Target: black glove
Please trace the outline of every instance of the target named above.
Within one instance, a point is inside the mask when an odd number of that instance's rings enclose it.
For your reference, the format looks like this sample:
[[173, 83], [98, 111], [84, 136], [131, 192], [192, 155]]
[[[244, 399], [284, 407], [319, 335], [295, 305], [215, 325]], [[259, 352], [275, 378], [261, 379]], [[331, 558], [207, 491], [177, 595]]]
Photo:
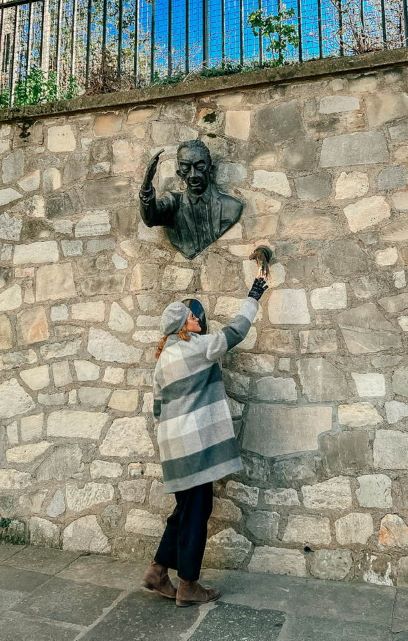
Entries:
[[257, 276], [254, 281], [250, 290], [247, 297], [251, 297], [258, 301], [261, 297], [268, 287], [264, 278], [258, 277]]

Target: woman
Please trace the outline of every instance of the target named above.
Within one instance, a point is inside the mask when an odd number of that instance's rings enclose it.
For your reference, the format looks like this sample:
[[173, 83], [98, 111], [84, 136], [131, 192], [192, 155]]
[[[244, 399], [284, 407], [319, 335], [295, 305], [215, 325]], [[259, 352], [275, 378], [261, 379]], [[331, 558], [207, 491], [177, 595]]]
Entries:
[[[161, 320], [162, 337], [157, 350], [158, 361], [154, 374], [154, 415], [159, 421], [158, 442], [162, 466], [165, 492], [176, 494], [176, 508], [167, 521], [167, 525], [154, 559], [144, 574], [144, 586], [168, 598], [175, 598], [177, 606], [183, 607], [215, 600], [221, 596], [219, 591], [201, 586], [198, 581], [207, 538], [207, 523], [212, 510], [212, 482], [243, 468], [224, 388], [219, 360], [225, 353], [245, 338], [257, 313], [259, 299], [267, 288], [266, 281], [261, 277], [257, 277], [237, 316], [219, 332], [200, 336], [200, 323], [187, 306], [180, 302], [171, 303], [164, 311]], [[177, 569], [180, 581], [177, 590], [170, 581], [167, 568]]]

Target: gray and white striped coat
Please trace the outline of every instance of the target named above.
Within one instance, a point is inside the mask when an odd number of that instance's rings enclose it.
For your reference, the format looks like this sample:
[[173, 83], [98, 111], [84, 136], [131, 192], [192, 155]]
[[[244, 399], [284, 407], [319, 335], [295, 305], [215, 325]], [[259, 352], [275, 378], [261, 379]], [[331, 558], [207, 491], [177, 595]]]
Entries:
[[245, 298], [237, 316], [217, 333], [202, 335], [191, 333], [191, 341], [183, 341], [175, 334], [170, 335], [155, 368], [153, 389], [154, 393], [154, 417], [159, 420], [158, 433], [158, 442], [162, 466], [165, 492], [170, 493], [183, 490], [219, 479], [242, 468], [238, 444], [235, 438], [231, 416], [226, 396], [219, 359], [230, 349], [242, 341], [247, 334], [258, 310], [258, 302], [252, 298]]

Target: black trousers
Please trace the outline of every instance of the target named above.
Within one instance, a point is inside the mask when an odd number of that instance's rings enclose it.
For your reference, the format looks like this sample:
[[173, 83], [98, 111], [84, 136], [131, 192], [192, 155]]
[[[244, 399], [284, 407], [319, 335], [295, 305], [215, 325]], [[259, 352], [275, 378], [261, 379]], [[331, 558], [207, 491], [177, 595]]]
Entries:
[[207, 538], [207, 523], [212, 511], [213, 503], [213, 488], [212, 483], [208, 483], [175, 493], [176, 506], [172, 514], [168, 517], [166, 527], [154, 559], [159, 564], [172, 569], [176, 569], [180, 578], [190, 581], [198, 581]]

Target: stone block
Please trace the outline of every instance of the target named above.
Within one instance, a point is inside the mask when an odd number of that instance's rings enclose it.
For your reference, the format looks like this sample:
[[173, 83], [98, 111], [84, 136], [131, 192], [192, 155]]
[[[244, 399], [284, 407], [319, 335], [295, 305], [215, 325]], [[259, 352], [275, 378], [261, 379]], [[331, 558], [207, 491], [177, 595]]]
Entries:
[[17, 334], [20, 342], [27, 345], [47, 340], [49, 336], [49, 331], [47, 318], [45, 310], [43, 307], [34, 307], [20, 312], [17, 317]]
[[319, 453], [322, 459], [324, 467], [328, 474], [350, 474], [361, 473], [361, 470], [372, 467], [372, 452], [369, 439], [369, 435], [367, 431], [347, 431], [343, 432], [328, 432], [320, 436], [319, 441]]
[[86, 278], [81, 281], [81, 289], [85, 297], [91, 297], [97, 295], [114, 295], [122, 293], [125, 285], [125, 274], [121, 273], [114, 273], [108, 274], [105, 272], [95, 276]]
[[11, 311], [17, 309], [21, 306], [22, 302], [22, 291], [20, 285], [15, 284], [10, 287], [0, 292], [0, 312], [7, 311]]
[[88, 343], [87, 347], [88, 351], [95, 359], [108, 362], [133, 363], [139, 362], [142, 354], [141, 350], [135, 347], [123, 343], [109, 333], [102, 329], [90, 328]]
[[371, 474], [359, 476], [357, 479], [360, 487], [356, 490], [356, 495], [359, 505], [363, 507], [374, 508], [387, 508], [392, 507], [392, 500], [391, 489], [392, 483], [390, 478], [383, 474]]
[[361, 172], [354, 171], [350, 172], [341, 172], [336, 182], [335, 200], [341, 200], [346, 199], [359, 198], [365, 195], [369, 188], [369, 183], [368, 174]]
[[114, 496], [114, 489], [112, 485], [108, 483], [100, 483], [90, 482], [79, 488], [78, 486], [69, 482], [66, 486], [66, 500], [67, 508], [74, 512], [82, 512], [102, 503], [108, 502], [112, 500]]
[[367, 132], [358, 132], [328, 137], [324, 139], [321, 152], [320, 163], [320, 167], [337, 167], [355, 165], [362, 165], [380, 163], [388, 161], [388, 151], [385, 137], [381, 132], [373, 131]]
[[10, 188], [5, 188], [7, 189], [0, 189], [0, 206], [3, 206], [8, 204], [22, 197], [22, 196], [19, 192], [14, 189]]
[[24, 172], [24, 153], [22, 149], [16, 149], [3, 157], [2, 166], [2, 180], [4, 184], [10, 183], [16, 181], [23, 176]]
[[0, 385], [0, 418], [6, 419], [11, 418], [16, 415], [24, 414], [31, 410], [35, 407], [33, 400], [25, 391], [15, 378], [13, 378]]
[[360, 354], [376, 352], [389, 349], [398, 350], [401, 346], [401, 340], [397, 330], [377, 308], [375, 304], [371, 303], [367, 303], [343, 312], [338, 315], [338, 322], [348, 349], [353, 354]]
[[51, 320], [55, 322], [63, 321], [68, 320], [68, 309], [67, 305], [63, 304], [59, 305], [52, 306], [50, 311], [51, 313]]
[[331, 178], [329, 174], [325, 173], [320, 173], [307, 176], [299, 177], [295, 179], [295, 185], [297, 194], [300, 200], [303, 200], [315, 202], [319, 200], [327, 198], [331, 192]]
[[126, 519], [125, 528], [125, 532], [147, 537], [157, 537], [161, 535], [163, 527], [163, 522], [161, 517], [156, 514], [152, 514], [145, 510], [133, 509], [129, 511]]
[[388, 266], [393, 265], [397, 262], [398, 258], [398, 250], [394, 247], [390, 247], [383, 250], [375, 251], [375, 261], [377, 265], [382, 266]]
[[385, 403], [386, 416], [388, 423], [392, 424], [396, 423], [406, 417], [408, 417], [408, 404], [397, 401], [389, 401]]
[[[82, 461], [82, 449], [77, 445], [68, 445], [56, 445], [53, 450], [36, 469], [36, 478], [40, 481], [61, 481], [72, 478], [77, 478], [82, 475], [84, 468]], [[74, 433], [73, 438], [76, 438]]]
[[60, 531], [57, 525], [45, 519], [37, 517], [31, 517], [29, 521], [30, 544], [34, 546], [57, 548], [59, 548]]
[[100, 212], [86, 214], [75, 226], [75, 236], [78, 238], [89, 236], [96, 236], [105, 235], [109, 233], [111, 229], [108, 212], [104, 211], [98, 211]]
[[358, 427], [377, 425], [383, 422], [383, 419], [376, 408], [370, 403], [359, 402], [350, 404], [338, 406], [338, 419], [340, 424], [355, 428]]
[[111, 112], [97, 115], [94, 124], [94, 128], [95, 136], [100, 137], [107, 137], [112, 136], [116, 134], [121, 130], [122, 124], [122, 116], [119, 114]]
[[290, 514], [288, 518], [288, 522], [282, 540], [283, 542], [294, 543], [299, 543], [303, 545], [326, 545], [331, 543], [330, 522], [328, 518], [324, 517], [320, 517], [297, 515]]
[[279, 238], [291, 241], [297, 240], [301, 241], [308, 240], [330, 240], [338, 235], [338, 221], [334, 216], [330, 216], [326, 211], [308, 208], [309, 209], [296, 209], [298, 210], [286, 209], [281, 216], [281, 227], [279, 233]]
[[327, 114], [348, 112], [353, 111], [359, 108], [359, 100], [356, 96], [338, 95], [331, 96], [325, 96], [320, 99], [319, 112], [322, 114]]
[[40, 440], [42, 436], [42, 430], [44, 422], [44, 414], [39, 414], [27, 416], [21, 418], [20, 423], [21, 441], [26, 442]]
[[328, 550], [323, 549], [314, 551], [311, 557], [310, 568], [310, 572], [314, 577], [326, 580], [341, 580], [346, 578], [349, 574], [353, 565], [352, 553], [348, 550], [344, 550], [340, 549], [336, 550]]
[[247, 168], [243, 164], [235, 162], [219, 162], [217, 169], [216, 181], [219, 186], [224, 188], [230, 185], [238, 185], [245, 181], [247, 177]]
[[100, 412], [63, 410], [53, 412], [48, 416], [47, 431], [48, 436], [67, 438], [83, 438], [97, 440], [99, 439], [103, 428], [106, 424], [108, 420], [108, 415]]
[[72, 319], [81, 321], [98, 322], [103, 322], [105, 315], [105, 303], [102, 301], [94, 301], [90, 302], [75, 303], [71, 307], [71, 311]]
[[119, 463], [99, 460], [92, 460], [90, 467], [90, 474], [92, 479], [104, 478], [117, 478], [121, 476], [123, 469]]
[[299, 138], [285, 145], [282, 156], [282, 164], [284, 168], [297, 171], [310, 171], [314, 170], [316, 163], [317, 145], [315, 141], [307, 138]]
[[222, 498], [214, 497], [213, 501], [213, 510], [211, 514], [211, 518], [219, 520], [229, 521], [234, 522], [239, 522], [242, 517], [242, 513], [239, 507], [236, 506], [231, 500]]
[[254, 393], [257, 400], [266, 401], [293, 401], [297, 400], [297, 393], [295, 381], [291, 378], [282, 378], [267, 376], [257, 380], [255, 383], [255, 391]]
[[272, 324], [306, 324], [310, 323], [310, 316], [307, 305], [306, 293], [304, 289], [280, 289], [271, 292], [269, 299], [268, 306], [269, 319]]
[[397, 585], [403, 587], [408, 587], [408, 557], [404, 556], [399, 558], [398, 564]]
[[408, 527], [404, 520], [398, 514], [387, 514], [382, 518], [378, 538], [378, 543], [381, 548], [408, 548]]
[[122, 412], [131, 413], [135, 412], [138, 405], [139, 396], [139, 392], [135, 390], [125, 390], [115, 389], [113, 393], [109, 402], [109, 407], [118, 411]]
[[367, 111], [367, 115], [370, 128], [377, 128], [390, 121], [401, 118], [408, 115], [408, 95], [402, 92], [392, 93], [387, 93], [383, 91], [366, 97], [365, 99]]
[[144, 479], [139, 479], [135, 480], [123, 481], [118, 485], [122, 500], [129, 502], [136, 503], [144, 503], [146, 497], [147, 481]]
[[272, 405], [261, 403], [250, 403], [246, 420], [243, 442], [243, 448], [267, 457], [271, 457], [318, 449], [318, 435], [332, 428], [332, 407], [315, 406], [286, 407], [282, 405]]
[[273, 512], [256, 510], [251, 512], [246, 521], [246, 527], [249, 532], [254, 538], [257, 541], [268, 544], [276, 541], [278, 534], [280, 516], [277, 512]]
[[[336, 277], [340, 277], [353, 276], [358, 273], [366, 274], [370, 264], [366, 254], [354, 239], [344, 239], [332, 241], [319, 252], [324, 266], [329, 269], [332, 275]], [[347, 255], [347, 260], [343, 259]]]
[[393, 314], [399, 313], [405, 311], [408, 307], [408, 293], [403, 293], [395, 295], [381, 298], [380, 298], [378, 302], [388, 313]]
[[4, 493], [4, 490], [20, 490], [26, 488], [32, 484], [32, 478], [30, 474], [25, 472], [21, 472], [17, 470], [9, 468], [11, 469], [0, 469], [0, 491]]
[[61, 174], [59, 170], [55, 167], [48, 167], [43, 173], [43, 187], [45, 194], [56, 190], [61, 187]]
[[145, 263], [143, 264], [136, 264], [134, 267], [131, 278], [130, 287], [131, 291], [150, 290], [157, 287], [158, 281], [157, 265], [150, 263]]
[[407, 185], [408, 177], [407, 169], [402, 166], [392, 166], [384, 168], [378, 175], [377, 178], [377, 186], [378, 190], [384, 191], [390, 191]]
[[395, 470], [402, 469], [408, 469], [408, 434], [403, 432], [392, 430], [377, 430], [375, 436], [373, 448], [374, 458], [374, 468]]
[[336, 331], [333, 329], [318, 329], [314, 330], [299, 331], [300, 351], [302, 354], [309, 353], [329, 353], [337, 351], [337, 342]]
[[11, 216], [6, 212], [0, 215], [0, 239], [5, 240], [19, 241], [21, 233], [22, 227], [22, 220]]
[[74, 132], [70, 125], [60, 125], [56, 126], [48, 127], [47, 138], [47, 146], [49, 151], [54, 152], [71, 152], [75, 150], [76, 146], [76, 142]]
[[323, 358], [303, 358], [298, 363], [298, 370], [302, 386], [303, 392], [309, 401], [345, 400], [348, 396], [348, 386], [345, 374], [331, 363]]
[[248, 566], [249, 572], [268, 573], [282, 575], [289, 575], [303, 577], [307, 576], [306, 563], [304, 555], [300, 551], [291, 549], [278, 548], [267, 546], [261, 546], [255, 548], [252, 558]]
[[290, 140], [296, 138], [302, 134], [303, 128], [299, 105], [295, 99], [291, 101], [282, 103], [278, 105], [271, 104], [261, 107], [256, 113], [254, 127], [262, 140], [275, 143], [279, 141]]
[[372, 514], [364, 513], [358, 513], [354, 512], [342, 517], [335, 521], [336, 540], [342, 545], [366, 544], [374, 532]]
[[253, 549], [252, 543], [244, 536], [238, 533], [232, 528], [227, 528], [210, 537], [207, 542], [206, 550], [204, 558], [204, 563], [206, 567], [218, 568], [237, 569], [243, 566]]
[[34, 191], [39, 189], [40, 184], [40, 180], [41, 174], [39, 170], [35, 170], [22, 177], [18, 182], [18, 186], [26, 192]]
[[316, 288], [311, 291], [310, 299], [312, 307], [317, 310], [328, 309], [326, 310], [342, 309], [347, 307], [347, 292], [345, 283], [334, 283], [328, 287]]
[[225, 115], [225, 135], [243, 140], [248, 140], [250, 131], [250, 127], [251, 111], [227, 111]]
[[255, 487], [248, 486], [236, 481], [229, 480], [226, 485], [226, 492], [227, 496], [243, 504], [247, 505], [251, 507], [256, 507], [258, 502], [259, 492], [259, 488]]
[[134, 326], [133, 318], [123, 309], [117, 303], [113, 302], [110, 311], [109, 320], [108, 324], [110, 328], [117, 332], [131, 332]]
[[9, 464], [28, 464], [43, 456], [49, 449], [51, 447], [51, 443], [44, 441], [36, 443], [26, 444], [11, 448], [6, 451], [6, 459]]
[[73, 277], [72, 267], [70, 263], [61, 263], [63, 264], [45, 265], [38, 268], [36, 276], [36, 301], [55, 300], [77, 296]]
[[6, 315], [0, 315], [0, 350], [12, 349], [13, 341], [12, 327], [10, 321]]
[[56, 358], [64, 358], [68, 356], [76, 355], [81, 347], [81, 339], [74, 339], [74, 340], [57, 343], [49, 343], [45, 345], [40, 347], [41, 356], [46, 360], [50, 360]]
[[163, 274], [162, 287], [163, 291], [183, 291], [187, 290], [191, 283], [192, 279], [194, 275], [194, 271], [190, 269], [181, 268], [176, 266], [168, 265], [165, 269]]
[[99, 178], [92, 180], [88, 180], [83, 183], [82, 189], [85, 206], [90, 209], [100, 208], [102, 209], [122, 203], [127, 206], [133, 201], [130, 190], [130, 178], [121, 176], [110, 176]]
[[151, 458], [154, 454], [154, 448], [146, 427], [146, 419], [142, 417], [134, 417], [130, 418], [120, 418], [114, 420], [99, 448], [101, 455], [112, 457], [128, 457], [137, 456]]
[[353, 372], [352, 377], [356, 386], [358, 395], [361, 397], [380, 397], [384, 396], [386, 392], [384, 375], [379, 373], [365, 373], [365, 374]]
[[408, 366], [403, 366], [396, 369], [393, 374], [392, 379], [392, 388], [395, 394], [403, 396], [408, 396], [408, 382], [407, 378], [408, 372]]
[[345, 510], [352, 507], [352, 494], [351, 490], [350, 479], [346, 477], [335, 477], [326, 481], [312, 485], [303, 486], [301, 489], [303, 497], [303, 503], [306, 508], [311, 509]]
[[107, 538], [104, 534], [98, 523], [97, 519], [95, 515], [84, 516], [72, 522], [64, 529], [63, 536], [63, 544], [62, 546], [64, 550], [69, 550], [100, 553], [107, 553], [111, 551], [111, 547]]
[[50, 381], [48, 367], [47, 365], [37, 367], [26, 370], [20, 371], [20, 376], [26, 385], [31, 389], [36, 391], [48, 386]]
[[54, 494], [49, 504], [48, 504], [46, 512], [48, 517], [54, 518], [59, 516], [64, 513], [66, 508], [64, 494], [61, 490], [57, 490]]
[[81, 387], [78, 391], [78, 396], [79, 402], [83, 405], [87, 405], [91, 407], [106, 407], [108, 399], [111, 393], [110, 388], [94, 387]]
[[104, 374], [103, 381], [107, 383], [114, 384], [119, 384], [123, 382], [124, 378], [124, 373], [125, 373], [123, 368], [107, 367]]
[[260, 189], [264, 189], [268, 191], [274, 192], [287, 197], [291, 196], [291, 189], [286, 174], [282, 172], [273, 172], [262, 170], [255, 170], [252, 186]]
[[391, 211], [389, 206], [383, 196], [370, 196], [362, 199], [356, 203], [348, 205], [344, 210], [351, 231], [356, 232], [376, 225], [382, 221], [390, 217]]

